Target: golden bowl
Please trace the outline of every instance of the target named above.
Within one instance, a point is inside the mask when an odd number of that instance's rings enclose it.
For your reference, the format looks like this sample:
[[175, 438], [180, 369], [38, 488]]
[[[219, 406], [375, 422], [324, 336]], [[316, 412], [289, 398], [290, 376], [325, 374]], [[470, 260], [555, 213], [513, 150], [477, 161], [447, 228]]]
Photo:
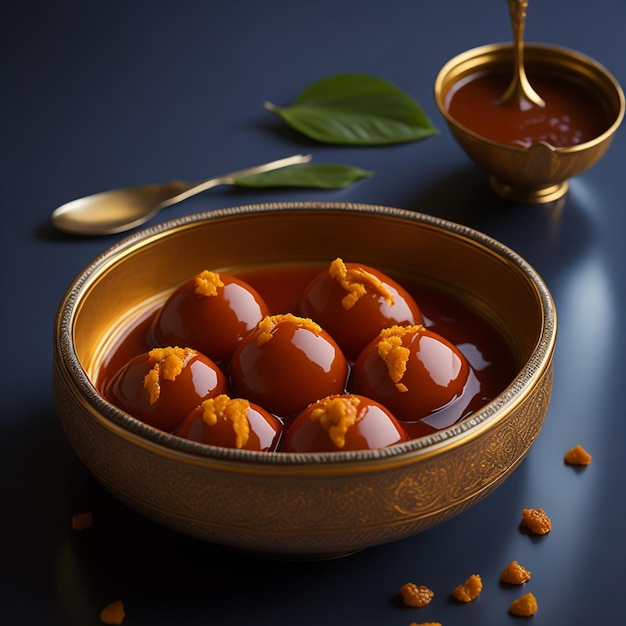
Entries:
[[[67, 438], [83, 463], [106, 488], [128, 506], [160, 524], [190, 536], [242, 550], [282, 558], [330, 558], [410, 536], [461, 513], [496, 489], [522, 461], [542, 426], [551, 396], [557, 321], [553, 301], [543, 281], [526, 261], [502, 244], [465, 226], [406, 210], [370, 205], [331, 203], [282, 203], [228, 208], [179, 219], [141, 231], [119, 242], [88, 265], [70, 286], [59, 307], [55, 327], [53, 379], [58, 413]], [[453, 295], [490, 323], [510, 348], [516, 373], [500, 394], [474, 414], [437, 433], [378, 450], [303, 454], [256, 452], [215, 447], [191, 442], [149, 427], [113, 406], [98, 390], [97, 372], [121, 324], [204, 267], [219, 271], [250, 266], [331, 261], [338, 256], [365, 263], [398, 276], [416, 277]]]
[[450, 130], [461, 147], [473, 161], [489, 173], [491, 186], [498, 195], [514, 201], [525, 203], [544, 203], [556, 200], [567, 192], [569, 179], [582, 173], [594, 166], [607, 150], [624, 116], [625, 105], [624, 94], [619, 84], [610, 72], [596, 61], [569, 49], [542, 44], [527, 44], [524, 49], [524, 65], [531, 83], [534, 76], [557, 77], [564, 78], [587, 89], [601, 101], [607, 121], [604, 130], [591, 139], [575, 145], [556, 147], [545, 141], [528, 147], [517, 146], [487, 138], [458, 122], [449, 112], [449, 100], [459, 82], [480, 74], [507, 72], [513, 74], [513, 46], [509, 44], [492, 44], [469, 50], [453, 58], [443, 66], [435, 80], [434, 91], [436, 103]]

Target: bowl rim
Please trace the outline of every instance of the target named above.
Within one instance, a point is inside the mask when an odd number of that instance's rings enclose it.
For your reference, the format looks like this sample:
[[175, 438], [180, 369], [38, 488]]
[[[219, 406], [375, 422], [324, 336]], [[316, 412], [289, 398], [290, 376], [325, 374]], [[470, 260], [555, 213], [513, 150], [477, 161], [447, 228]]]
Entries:
[[513, 51], [514, 44], [510, 42], [497, 42], [471, 48], [460, 53], [448, 60], [440, 69], [433, 84], [433, 90], [436, 106], [448, 124], [461, 130], [468, 135], [487, 144], [513, 152], [523, 153], [528, 151], [545, 150], [552, 152], [569, 154], [583, 151], [598, 145], [613, 136], [624, 119], [626, 108], [626, 100], [624, 92], [619, 82], [612, 72], [597, 60], [581, 52], [567, 47], [554, 44], [531, 42], [524, 44], [524, 51], [536, 52], [547, 51], [551, 53], [583, 64], [592, 69], [595, 74], [600, 76], [613, 86], [619, 105], [617, 115], [610, 126], [601, 134], [585, 142], [571, 146], [555, 146], [542, 142], [526, 147], [503, 143], [487, 138], [458, 122], [448, 111], [442, 99], [442, 86], [447, 75], [459, 64], [488, 53], [497, 54], [504, 52]]
[[[430, 457], [443, 447], [452, 448], [472, 440], [506, 416], [504, 409], [519, 405], [533, 390], [533, 383], [542, 377], [551, 364], [556, 342], [557, 322], [555, 305], [545, 282], [528, 262], [506, 245], [471, 227], [423, 213], [382, 205], [339, 202], [303, 202], [258, 203], [221, 208], [180, 217], [137, 231], [114, 244], [91, 261], [73, 280], [62, 299], [56, 315], [54, 330], [54, 373], [73, 386], [73, 393], [79, 393], [81, 404], [99, 424], [134, 445], [186, 463], [227, 467], [232, 471], [248, 472], [253, 467], [255, 474], [272, 473], [288, 466], [297, 474], [312, 468], [317, 473], [345, 471], [347, 462], [354, 469], [367, 469], [372, 463], [397, 466], [414, 462], [416, 457]], [[264, 452], [217, 447], [187, 440], [151, 427], [109, 403], [97, 389], [80, 363], [72, 342], [74, 323], [79, 303], [102, 272], [121, 254], [145, 245], [155, 239], [172, 236], [198, 224], [235, 216], [268, 212], [313, 211], [317, 210], [380, 214], [415, 222], [446, 231], [490, 251], [522, 272], [533, 286], [541, 304], [542, 322], [541, 331], [529, 358], [513, 380], [499, 395], [476, 412], [449, 427], [432, 434], [374, 450], [298, 453]]]

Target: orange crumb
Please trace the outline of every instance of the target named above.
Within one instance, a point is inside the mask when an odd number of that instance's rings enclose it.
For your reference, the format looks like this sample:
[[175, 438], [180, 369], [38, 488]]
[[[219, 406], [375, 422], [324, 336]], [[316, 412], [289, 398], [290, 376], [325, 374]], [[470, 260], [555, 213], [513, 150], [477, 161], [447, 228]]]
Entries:
[[122, 601], [118, 600], [104, 607], [100, 614], [100, 619], [102, 623], [112, 625], [119, 625], [123, 623], [125, 616], [125, 609]]
[[424, 585], [417, 585], [411, 582], [410, 582], [403, 585], [400, 590], [400, 594], [405, 604], [412, 607], [421, 608], [429, 604], [434, 596], [434, 592]]
[[345, 310], [349, 310], [364, 295], [370, 291], [382, 296], [390, 306], [394, 303], [394, 299], [393, 295], [385, 286], [380, 279], [364, 269], [360, 267], [355, 267], [348, 269], [341, 258], [336, 258], [331, 264], [329, 270], [329, 275], [338, 281], [341, 285], [348, 293], [341, 301], [342, 305]]
[[276, 327], [282, 323], [294, 323], [301, 327], [311, 331], [317, 335], [322, 331], [321, 327], [312, 320], [308, 318], [299, 317], [290, 313], [267, 316], [260, 321], [257, 327], [257, 341], [258, 345], [262, 345], [273, 338], [272, 332]]
[[338, 397], [328, 397], [323, 399], [316, 403], [315, 407], [311, 412], [310, 417], [311, 421], [318, 421], [336, 447], [342, 449], [345, 445], [345, 437], [348, 430], [357, 422], [358, 412], [358, 407], [361, 402], [360, 399], [354, 396], [342, 396]]
[[224, 285], [219, 274], [206, 270], [205, 270], [195, 276], [195, 293], [201, 296], [217, 296], [217, 287], [223, 287]]
[[437, 622], [427, 622], [419, 623], [413, 622], [409, 625], [412, 626], [442, 626], [441, 623]]
[[75, 530], [80, 531], [88, 529], [93, 526], [93, 516], [91, 512], [86, 512], [82, 513], [76, 514], [72, 517], [72, 529]]
[[567, 452], [564, 457], [564, 461], [568, 464], [573, 465], [588, 465], [591, 463], [592, 459], [591, 455], [580, 445], [576, 445]]
[[144, 387], [148, 391], [149, 395], [150, 404], [154, 404], [159, 398], [161, 389], [161, 379], [174, 381], [181, 372], [189, 359], [195, 352], [189, 348], [171, 347], [152, 349], [148, 354], [149, 361], [154, 365], [144, 378]]
[[550, 519], [542, 508], [535, 509], [522, 509], [522, 525], [535, 534], [540, 535], [544, 535], [550, 532], [552, 528], [552, 524]]
[[479, 575], [473, 573], [466, 581], [453, 589], [452, 594], [456, 599], [462, 602], [469, 602], [478, 597], [482, 589], [482, 581]]
[[227, 394], [221, 394], [214, 398], [207, 399], [202, 402], [202, 417], [205, 424], [209, 426], [214, 426], [220, 420], [224, 421], [229, 420], [232, 424], [232, 428], [235, 434], [235, 445], [239, 449], [246, 445], [249, 439], [250, 429], [250, 423], [248, 417], [248, 411], [250, 404], [248, 400], [237, 398], [232, 400]]
[[500, 581], [504, 583], [517, 585], [525, 583], [529, 581], [532, 573], [522, 566], [516, 561], [511, 561], [502, 572], [500, 576]]
[[535, 596], [530, 592], [511, 602], [509, 608], [509, 612], [513, 615], [526, 617], [534, 615], [538, 608]]
[[406, 326], [402, 326], [394, 325], [381, 331], [378, 337], [377, 350], [379, 357], [385, 362], [389, 376], [399, 392], [405, 392], [409, 390], [401, 380], [405, 373], [410, 355], [410, 350], [402, 345], [402, 339], [404, 335], [416, 333], [423, 329], [422, 325]]

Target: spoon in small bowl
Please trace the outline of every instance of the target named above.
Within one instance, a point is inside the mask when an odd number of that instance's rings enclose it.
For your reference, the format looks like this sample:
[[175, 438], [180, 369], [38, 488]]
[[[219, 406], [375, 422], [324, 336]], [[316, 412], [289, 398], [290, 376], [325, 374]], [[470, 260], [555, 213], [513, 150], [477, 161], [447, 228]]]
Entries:
[[312, 155], [294, 155], [289, 157], [216, 177], [197, 183], [188, 183], [179, 181], [107, 191], [77, 199], [62, 205], [53, 211], [51, 218], [53, 224], [59, 229], [68, 233], [84, 235], [105, 235], [119, 233], [138, 227], [152, 218], [161, 210], [218, 185], [234, 183], [236, 178], [264, 172], [311, 161]]
[[509, 11], [513, 33], [514, 72], [510, 84], [499, 100], [499, 104], [517, 104], [520, 110], [525, 111], [529, 110], [534, 106], [545, 107], [545, 103], [529, 83], [525, 70], [523, 60], [523, 38], [528, 0], [508, 0]]

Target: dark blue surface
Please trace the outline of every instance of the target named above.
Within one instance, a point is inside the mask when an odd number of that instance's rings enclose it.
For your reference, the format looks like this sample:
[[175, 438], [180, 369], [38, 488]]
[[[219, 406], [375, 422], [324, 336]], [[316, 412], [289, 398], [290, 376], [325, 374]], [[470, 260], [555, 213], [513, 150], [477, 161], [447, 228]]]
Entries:
[[[439, 67], [461, 50], [511, 38], [505, 0], [277, 1], [38, 2], [9, 0], [0, 19], [1, 117], [0, 219], [2, 364], [0, 425], [1, 535], [0, 624], [95, 626], [101, 607], [119, 597], [126, 603], [128, 626], [272, 623], [278, 625], [356, 624], [401, 626], [428, 621], [467, 626], [524, 623], [507, 615], [509, 601], [527, 591], [535, 593], [539, 606], [533, 625], [620, 623], [626, 582], [626, 499], [623, 482], [626, 423], [623, 399], [626, 302], [625, 138], [623, 128], [596, 168], [572, 181], [570, 193], [559, 206], [522, 206], [505, 203], [490, 192], [485, 177], [456, 146], [436, 109], [431, 88]], [[258, 560], [170, 533], [127, 510], [99, 487], [75, 457], [59, 427], [51, 390], [52, 331], [54, 314], [66, 288], [89, 261], [123, 236], [82, 239], [58, 234], [48, 225], [51, 210], [70, 199], [105, 189], [181, 178], [192, 181], [300, 152], [311, 152], [316, 162], [339, 161], [375, 171], [376, 176], [341, 191], [216, 189], [160, 215], [159, 220], [220, 207], [278, 200], [326, 200], [374, 203], [416, 210], [465, 223], [503, 241], [532, 263], [552, 290], [559, 316], [554, 393], [544, 427], [522, 466], [493, 495], [455, 519], [412, 538], [326, 563], [287, 563]], [[331, 73], [372, 72], [397, 84], [421, 102], [441, 134], [409, 145], [361, 149], [313, 144], [289, 131], [262, 103], [289, 104], [304, 86]], [[526, 39], [571, 47], [605, 64], [623, 86], [626, 82], [623, 0], [530, 2]], [[555, 525], [551, 534], [536, 540], [518, 531], [523, 507], [544, 507]], [[437, 595], [427, 609], [406, 609], [396, 601], [398, 588], [408, 580], [431, 587]], [[450, 602], [449, 591], [473, 572], [485, 582], [480, 599], [466, 606]], [[529, 568], [534, 577], [523, 589], [502, 588], [497, 581], [501, 569], [514, 558]], [[563, 464], [563, 452], [579, 442], [595, 456], [592, 464], [581, 472]], [[92, 510], [98, 523], [87, 533], [74, 533], [69, 526], [72, 513]]]

